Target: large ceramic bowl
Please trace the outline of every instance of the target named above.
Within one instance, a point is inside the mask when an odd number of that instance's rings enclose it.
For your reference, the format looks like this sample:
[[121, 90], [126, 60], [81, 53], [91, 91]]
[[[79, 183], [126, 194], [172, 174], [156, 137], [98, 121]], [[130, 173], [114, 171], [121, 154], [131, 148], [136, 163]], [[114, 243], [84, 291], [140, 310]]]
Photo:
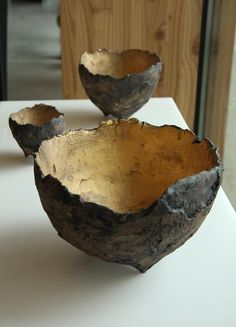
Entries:
[[23, 151], [26, 156], [33, 155], [37, 152], [40, 145], [43, 140], [47, 140], [51, 138], [56, 135], [63, 133], [64, 129], [64, 119], [63, 114], [57, 111], [55, 107], [43, 104], [39, 104], [32, 107], [26, 107], [15, 113], [12, 113], [9, 118], [9, 123], [12, 133], [18, 144]]
[[147, 51], [133, 49], [117, 53], [103, 49], [90, 53], [85, 52], [82, 56], [79, 67], [80, 78], [88, 97], [102, 110], [105, 115], [112, 115], [118, 118], [127, 118], [144, 105], [149, 99], [155, 90], [160, 77], [161, 68], [162, 66], [159, 58], [155, 53], [151, 53]]
[[222, 168], [216, 149], [208, 139], [199, 140], [191, 131], [172, 126], [155, 127], [132, 119], [127, 121], [117, 120], [102, 122], [97, 129], [71, 131], [64, 135], [43, 142], [36, 156], [34, 168], [36, 184], [43, 207], [60, 236], [73, 245], [87, 253], [107, 261], [131, 265], [143, 273], [165, 256], [176, 249], [195, 233], [204, 220], [212, 205], [221, 182]]

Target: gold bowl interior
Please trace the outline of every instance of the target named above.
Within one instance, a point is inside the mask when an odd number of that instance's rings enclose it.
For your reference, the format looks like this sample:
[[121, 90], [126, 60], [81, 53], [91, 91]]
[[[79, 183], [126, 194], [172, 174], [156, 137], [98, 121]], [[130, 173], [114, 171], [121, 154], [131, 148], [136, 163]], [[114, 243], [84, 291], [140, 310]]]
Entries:
[[53, 119], [53, 118], [57, 118], [61, 115], [54, 107], [42, 104], [38, 104], [31, 108], [27, 107], [23, 109], [16, 113], [12, 113], [10, 116], [11, 119], [15, 121], [20, 125], [24, 125], [28, 124], [41, 126], [47, 123]]
[[37, 155], [36, 160], [44, 176], [49, 174], [58, 179], [71, 193], [80, 195], [85, 201], [92, 202], [108, 207], [118, 213], [131, 212], [136, 212], [151, 205], [155, 200], [159, 198], [167, 188], [180, 179], [205, 171], [209, 170], [215, 166], [217, 160], [215, 151], [211, 151], [208, 141], [195, 142], [196, 137], [192, 132], [171, 126], [156, 127], [139, 123], [130, 119], [129, 121], [107, 121], [102, 123], [99, 128], [90, 131], [86, 130], [72, 131], [62, 136], [55, 137], [48, 141], [43, 142]]
[[99, 50], [93, 53], [88, 53], [86, 52], [82, 55], [80, 63], [84, 65], [92, 74], [107, 75], [117, 78], [121, 78], [131, 74], [139, 73], [145, 71], [151, 66], [159, 62], [159, 58], [154, 54], [149, 53], [148, 51], [136, 50], [128, 50], [121, 53], [110, 52], [106, 50]]

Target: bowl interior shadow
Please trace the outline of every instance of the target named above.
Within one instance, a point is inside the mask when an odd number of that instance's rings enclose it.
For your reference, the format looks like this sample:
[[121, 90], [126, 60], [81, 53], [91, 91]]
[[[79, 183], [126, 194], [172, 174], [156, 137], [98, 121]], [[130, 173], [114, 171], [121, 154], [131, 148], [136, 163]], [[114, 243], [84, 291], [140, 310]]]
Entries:
[[167, 188], [179, 180], [213, 168], [216, 164], [216, 154], [210, 151], [210, 146], [207, 140], [194, 143], [195, 135], [189, 131], [184, 131], [171, 126], [159, 127], [145, 127], [137, 122], [129, 121], [109, 121], [102, 124], [98, 129], [90, 131], [73, 131], [59, 138], [55, 138], [41, 147], [36, 160], [45, 176], [49, 174], [59, 180], [73, 194], [79, 194], [86, 201], [109, 207], [114, 211], [121, 213], [126, 212], [136, 212], [149, 206], [165, 192]]
[[140, 73], [146, 70], [159, 61], [159, 58], [154, 54], [152, 54], [146, 51], [132, 49], [130, 50], [119, 53], [112, 52], [104, 50], [93, 52], [95, 53], [89, 53], [85, 52], [81, 58], [81, 62], [92, 74], [107, 75], [117, 78], [121, 78], [126, 76], [130, 74]]
[[16, 113], [12, 113], [10, 116], [12, 120], [16, 121], [19, 125], [30, 124], [40, 126], [45, 124], [52, 120], [53, 118], [57, 118], [61, 115], [60, 114], [54, 107], [47, 105], [43, 104], [39, 104], [30, 108], [28, 107], [22, 109]]

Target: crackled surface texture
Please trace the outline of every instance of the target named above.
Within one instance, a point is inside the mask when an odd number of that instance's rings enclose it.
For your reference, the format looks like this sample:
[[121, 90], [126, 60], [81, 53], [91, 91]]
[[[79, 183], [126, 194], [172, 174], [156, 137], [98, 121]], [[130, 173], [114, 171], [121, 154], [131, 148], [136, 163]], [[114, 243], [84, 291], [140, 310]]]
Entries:
[[137, 50], [133, 49], [118, 53], [112, 52], [104, 49], [91, 53], [86, 52], [82, 55], [79, 67], [80, 78], [88, 96], [103, 112], [106, 115], [110, 114], [118, 118], [127, 118], [146, 103], [153, 93], [159, 80], [161, 69], [161, 63], [158, 56], [147, 51]]
[[54, 107], [43, 104], [39, 104], [34, 106], [30, 108], [24, 108], [16, 113], [12, 113], [9, 118], [9, 124], [13, 135], [17, 142], [24, 152], [25, 156], [32, 155], [37, 152], [40, 145], [43, 140], [47, 140], [51, 138], [56, 135], [63, 133], [64, 129], [64, 121], [63, 114], [57, 111]]
[[154, 127], [134, 120], [120, 121], [104, 121], [98, 129], [73, 131], [43, 143], [35, 159], [35, 178], [42, 204], [54, 226], [63, 238], [87, 253], [108, 261], [129, 264], [141, 271], [145, 271], [164, 256], [171, 252], [182, 244], [197, 230], [211, 207], [221, 181], [222, 169], [216, 149], [208, 140], [198, 140], [192, 132], [172, 126]]

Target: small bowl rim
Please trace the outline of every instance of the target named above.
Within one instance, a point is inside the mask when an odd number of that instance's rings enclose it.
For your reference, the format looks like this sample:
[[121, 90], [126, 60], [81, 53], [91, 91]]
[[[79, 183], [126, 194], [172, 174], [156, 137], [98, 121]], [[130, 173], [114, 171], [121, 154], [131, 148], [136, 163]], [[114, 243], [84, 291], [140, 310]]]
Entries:
[[[25, 107], [16, 112], [12, 112], [9, 117], [9, 120], [11, 120], [16, 124], [19, 126], [23, 127], [26, 126], [32, 126], [37, 128], [41, 128], [46, 125], [51, 123], [53, 121], [64, 117], [64, 113], [61, 112], [57, 110], [55, 106], [45, 104], [41, 103], [37, 104], [36, 104], [31, 107]], [[17, 122], [17, 121], [13, 116], [13, 115], [17, 115], [24, 110], [30, 110], [34, 108], [42, 105], [48, 107], [49, 107], [55, 111], [59, 114], [58, 117], [53, 117], [46, 122], [42, 124], [34, 124], [29, 122], [25, 123], [21, 123]]]
[[[88, 73], [95, 77], [103, 78], [105, 79], [109, 78], [109, 79], [121, 81], [127, 78], [130, 78], [134, 76], [138, 76], [144, 74], [148, 71], [152, 69], [153, 67], [157, 67], [158, 68], [158, 72], [161, 73], [162, 71], [163, 64], [159, 56], [154, 52], [152, 52], [148, 50], [144, 50], [136, 48], [133, 48], [121, 51], [114, 51], [110, 49], [103, 48], [99, 48], [92, 52], [84, 51], [81, 56], [79, 64], [79, 70], [83, 67]], [[85, 65], [81, 63], [82, 58], [84, 54], [94, 54], [98, 52], [106, 52], [110, 54], [116, 54], [121, 55], [126, 52], [130, 52], [131, 51], [136, 51], [149, 54], [150, 56], [154, 55], [157, 59], [156, 63], [155, 63], [151, 65], [146, 69], [140, 72], [134, 73], [129, 73], [122, 77], [117, 77], [109, 75], [108, 74], [104, 75], [96, 73], [97, 74], [92, 73]]]

